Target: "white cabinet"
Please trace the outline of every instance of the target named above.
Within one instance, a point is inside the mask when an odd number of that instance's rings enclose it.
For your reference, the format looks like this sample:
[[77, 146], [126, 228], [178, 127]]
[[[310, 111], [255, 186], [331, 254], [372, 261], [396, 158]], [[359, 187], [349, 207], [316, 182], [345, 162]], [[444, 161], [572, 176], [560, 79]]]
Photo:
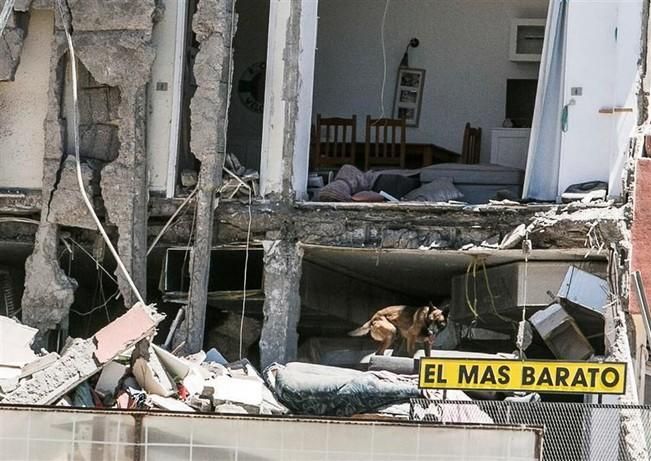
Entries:
[[530, 128], [499, 128], [491, 130], [491, 148], [490, 163], [525, 170], [526, 164], [530, 134]]

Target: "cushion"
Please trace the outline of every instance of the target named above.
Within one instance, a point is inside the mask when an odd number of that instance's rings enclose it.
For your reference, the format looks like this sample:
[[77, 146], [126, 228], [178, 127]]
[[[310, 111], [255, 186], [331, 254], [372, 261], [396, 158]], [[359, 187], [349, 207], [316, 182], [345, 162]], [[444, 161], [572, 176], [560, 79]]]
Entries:
[[394, 197], [399, 198], [420, 186], [420, 182], [418, 178], [399, 174], [390, 174], [380, 173], [374, 183], [372, 189], [377, 192], [383, 191]]
[[417, 201], [440, 202], [446, 202], [452, 200], [461, 200], [464, 196], [454, 185], [451, 178], [447, 177], [445, 178], [436, 178], [431, 182], [427, 183], [405, 195], [402, 199], [404, 201]]
[[358, 202], [383, 202], [386, 200], [380, 193], [372, 191], [361, 191], [352, 196], [352, 200]]

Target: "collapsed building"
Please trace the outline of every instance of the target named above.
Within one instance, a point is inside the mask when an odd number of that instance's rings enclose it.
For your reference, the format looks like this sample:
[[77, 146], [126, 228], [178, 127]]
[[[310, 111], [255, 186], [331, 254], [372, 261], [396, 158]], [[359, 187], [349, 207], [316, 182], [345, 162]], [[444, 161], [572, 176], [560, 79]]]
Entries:
[[[493, 354], [518, 352], [537, 358], [627, 362], [626, 392], [609, 403], [647, 403], [647, 326], [643, 296], [651, 256], [645, 242], [649, 177], [647, 40], [650, 3], [643, 1], [590, 3], [552, 0], [419, 2], [419, 7], [396, 2], [285, 0], [72, 1], [31, 0], [3, 1], [6, 22], [0, 44], [0, 312], [38, 330], [37, 345], [58, 353], [69, 336], [87, 338], [123, 314], [141, 298], [166, 314], [154, 342], [190, 354], [216, 347], [230, 363], [245, 358], [261, 368], [295, 360], [363, 369], [376, 347], [371, 339], [347, 336], [381, 307], [397, 304], [444, 306], [449, 324], [437, 338], [434, 350]], [[137, 291], [118, 267], [83, 200], [76, 175], [75, 146], [79, 151], [83, 184]], [[345, 137], [332, 141], [327, 119], [352, 115]], [[74, 76], [64, 27], [69, 27], [78, 67]], [[542, 397], [546, 400], [594, 401], [589, 395]], [[521, 320], [530, 326], [528, 342], [519, 337]], [[468, 121], [485, 129], [478, 134], [462, 128]], [[395, 127], [382, 120], [403, 120]], [[78, 97], [78, 124], [73, 121]]]

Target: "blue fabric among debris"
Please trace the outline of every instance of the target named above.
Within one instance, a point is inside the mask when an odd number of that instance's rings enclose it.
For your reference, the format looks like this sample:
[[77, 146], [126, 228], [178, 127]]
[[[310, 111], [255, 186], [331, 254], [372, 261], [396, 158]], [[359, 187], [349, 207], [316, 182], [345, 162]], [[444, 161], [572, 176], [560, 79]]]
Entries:
[[385, 371], [362, 372], [356, 370], [302, 363], [290, 363], [286, 366], [272, 364], [264, 373], [268, 380], [278, 399], [294, 413], [299, 414], [321, 416], [350, 416], [354, 414], [372, 411], [386, 405], [408, 401], [411, 398], [416, 398], [421, 396], [416, 379], [398, 375]]

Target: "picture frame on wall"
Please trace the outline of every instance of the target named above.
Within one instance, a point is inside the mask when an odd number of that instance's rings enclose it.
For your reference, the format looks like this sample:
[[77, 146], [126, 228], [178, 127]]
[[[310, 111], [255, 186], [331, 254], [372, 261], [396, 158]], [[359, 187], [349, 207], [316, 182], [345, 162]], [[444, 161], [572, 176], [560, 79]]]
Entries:
[[404, 118], [406, 126], [417, 127], [419, 123], [425, 77], [425, 70], [412, 68], [401, 67], [398, 71], [393, 113], [394, 118]]

